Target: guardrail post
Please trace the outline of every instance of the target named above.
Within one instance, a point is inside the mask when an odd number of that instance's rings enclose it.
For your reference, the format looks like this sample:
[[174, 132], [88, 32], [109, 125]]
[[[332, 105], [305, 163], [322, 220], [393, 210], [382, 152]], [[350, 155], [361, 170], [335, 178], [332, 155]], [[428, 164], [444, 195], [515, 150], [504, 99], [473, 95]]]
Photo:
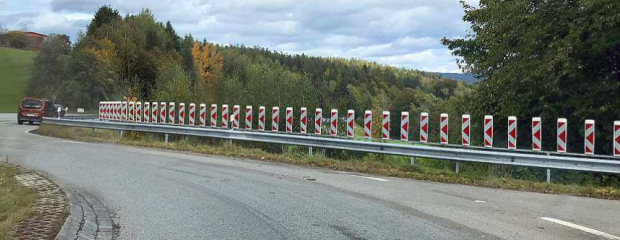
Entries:
[[547, 176], [546, 181], [547, 183], [551, 183], [551, 169], [546, 169], [546, 178]]
[[91, 139], [95, 138], [94, 137], [95, 128], [91, 128]]
[[119, 133], [119, 140], [123, 138], [123, 130], [120, 130]]
[[456, 164], [455, 168], [456, 174], [459, 174], [460, 170], [460, 162], [456, 162]]
[[312, 156], [313, 154], [313, 147], [310, 146], [309, 149], [309, 155]]
[[410, 157], [410, 163], [411, 165], [415, 165], [415, 157]]

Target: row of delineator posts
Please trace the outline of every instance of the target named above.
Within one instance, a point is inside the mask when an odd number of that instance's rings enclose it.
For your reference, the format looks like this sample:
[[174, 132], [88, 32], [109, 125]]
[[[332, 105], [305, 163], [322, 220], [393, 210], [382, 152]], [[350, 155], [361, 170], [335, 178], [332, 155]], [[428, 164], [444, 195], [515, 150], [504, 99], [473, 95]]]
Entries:
[[[164, 124], [199, 126], [207, 126], [207, 105], [199, 104], [198, 117], [196, 122], [196, 104], [190, 103], [187, 112], [185, 103], [179, 103], [177, 112], [177, 105], [173, 102], [121, 102], [99, 102], [99, 118], [103, 120]], [[229, 117], [229, 105], [223, 104], [220, 110], [221, 115], [220, 128], [240, 128], [240, 105], [234, 105], [232, 109], [232, 115]], [[594, 154], [595, 138], [595, 120], [586, 120], [584, 125], [585, 131], [584, 154]], [[567, 120], [560, 117], [557, 121], [557, 152], [566, 152], [567, 132]], [[541, 118], [535, 116], [532, 120], [532, 150], [537, 151], [542, 150], [541, 123]], [[508, 149], [517, 149], [517, 118], [511, 115], [508, 119]], [[493, 116], [487, 115], [484, 119], [484, 147], [493, 147]], [[461, 128], [461, 145], [470, 146], [470, 115], [462, 115]], [[420, 116], [420, 126], [419, 141], [424, 143], [428, 141], [429, 114], [423, 111]], [[401, 112], [400, 139], [408, 142], [410, 127], [409, 112]], [[448, 144], [448, 114], [442, 113], [440, 117], [440, 144]], [[383, 139], [390, 139], [390, 111], [382, 111], [381, 135]], [[620, 121], [614, 121], [613, 156], [620, 156]], [[354, 138], [354, 124], [355, 114], [353, 110], [348, 110], [346, 116], [346, 137]], [[338, 110], [331, 109], [329, 132], [331, 136], [336, 136], [338, 131]], [[372, 112], [367, 110], [364, 114], [364, 138], [371, 138], [372, 120]], [[271, 114], [271, 131], [277, 132], [279, 128], [280, 112], [279, 107], [273, 107]], [[293, 132], [293, 108], [288, 107], [285, 111], [285, 132]], [[218, 112], [218, 104], [212, 104], [209, 113], [209, 126], [217, 128]], [[318, 107], [315, 111], [315, 134], [320, 135], [323, 122], [323, 111]], [[300, 110], [300, 133], [307, 133], [307, 108], [303, 107]], [[266, 115], [264, 106], [260, 106], [258, 110], [258, 131], [265, 131], [265, 123]], [[253, 110], [252, 106], [246, 106], [245, 114], [245, 129], [253, 129], [252, 122]], [[188, 124], [184, 121], [188, 113]]]

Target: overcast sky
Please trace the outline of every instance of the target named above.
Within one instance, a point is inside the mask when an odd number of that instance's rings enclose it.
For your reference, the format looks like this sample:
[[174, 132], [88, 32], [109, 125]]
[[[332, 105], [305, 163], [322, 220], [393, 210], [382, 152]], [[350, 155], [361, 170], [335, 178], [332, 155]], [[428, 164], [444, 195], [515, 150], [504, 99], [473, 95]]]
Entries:
[[[310, 55], [365, 59], [389, 65], [435, 72], [460, 72], [450, 51], [439, 42], [442, 37], [454, 38], [465, 36], [469, 25], [462, 21], [463, 11], [458, 0], [310, 0], [304, 1], [282, 0], [68, 0], [0, 0], [0, 26], [10, 30], [18, 29], [39, 32], [45, 34], [53, 33], [68, 34], [73, 41], [79, 30], [84, 31], [98, 7], [108, 4], [123, 14], [140, 12], [142, 8], [150, 8], [160, 22], [170, 21], [181, 36], [190, 33], [197, 39], [205, 38], [209, 41], [224, 44], [243, 44], [247, 46], [262, 46], [274, 50], [292, 53], [304, 53]], [[478, 0], [467, 0], [476, 7]]]

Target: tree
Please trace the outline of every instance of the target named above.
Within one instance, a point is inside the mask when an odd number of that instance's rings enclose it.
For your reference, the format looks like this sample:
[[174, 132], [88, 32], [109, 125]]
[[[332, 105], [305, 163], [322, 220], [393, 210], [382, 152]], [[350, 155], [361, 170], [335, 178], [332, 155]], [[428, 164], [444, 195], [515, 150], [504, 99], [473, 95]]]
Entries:
[[87, 34], [89, 35], [93, 35], [98, 28], [105, 24], [110, 24], [114, 23], [114, 21], [120, 18], [119, 12], [116, 10], [107, 5], [104, 5], [97, 10], [91, 22], [87, 27]]
[[70, 52], [71, 49], [69, 44], [66, 40], [65, 36], [52, 34], [43, 42], [41, 50], [37, 56], [34, 59], [32, 75], [27, 84], [26, 91], [27, 95], [34, 96], [51, 98], [55, 97], [61, 87], [62, 80], [63, 82], [66, 76], [64, 72], [65, 66], [65, 59]]
[[222, 77], [223, 61], [222, 56], [218, 53], [216, 45], [209, 43], [203, 43], [195, 42], [191, 50], [193, 59], [194, 66], [198, 80], [198, 89], [202, 90], [207, 97], [207, 99], [214, 100], [216, 91], [219, 86], [220, 81]]
[[[597, 131], [608, 133], [597, 135], [597, 151], [601, 153], [610, 153], [612, 125], [620, 114], [620, 42], [620, 2], [609, 0], [579, 1], [575, 0], [561, 1], [541, 1], [521, 0], [511, 1], [489, 0], [482, 1], [478, 9], [464, 3], [465, 15], [463, 19], [471, 24], [471, 32], [468, 38], [460, 39], [443, 39], [443, 43], [453, 50], [453, 54], [462, 58], [458, 63], [461, 68], [484, 79], [477, 88], [472, 105], [477, 107], [477, 115], [494, 114], [503, 118], [509, 115], [516, 115], [523, 119], [539, 116], [543, 118], [543, 133], [547, 136], [554, 136], [555, 118], [566, 117], [575, 129], [569, 131], [569, 149], [573, 151], [581, 151], [583, 144], [583, 129], [576, 126], [582, 126], [585, 119], [597, 119]], [[545, 141], [547, 149], [553, 149], [553, 141]], [[525, 145], [530, 144], [526, 141], [520, 141]]]
[[190, 79], [183, 69], [178, 63], [170, 62], [165, 62], [159, 69], [154, 89], [151, 90], [152, 94], [152, 99], [159, 101], [182, 102], [190, 102], [194, 100], [194, 95], [192, 90], [190, 87]]

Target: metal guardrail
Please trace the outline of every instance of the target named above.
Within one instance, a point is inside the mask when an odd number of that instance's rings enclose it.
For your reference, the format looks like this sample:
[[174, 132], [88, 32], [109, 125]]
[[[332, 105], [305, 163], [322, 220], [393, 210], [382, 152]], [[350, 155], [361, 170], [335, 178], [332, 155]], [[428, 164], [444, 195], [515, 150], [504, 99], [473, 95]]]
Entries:
[[62, 119], [66, 119], [81, 120], [98, 120], [99, 118], [100, 117], [96, 114], [68, 114], [60, 118]]
[[364, 152], [394, 155], [450, 160], [461, 162], [473, 162], [544, 168], [573, 170], [606, 173], [620, 173], [620, 159], [614, 159], [607, 156], [595, 155], [562, 155], [549, 152], [537, 152], [511, 151], [474, 148], [441, 147], [428, 145], [397, 144], [346, 139], [331, 137], [251, 131], [236, 129], [225, 129], [217, 128], [163, 125], [81, 120], [49, 118], [43, 118], [45, 124], [86, 128], [144, 132], [207, 137], [225, 139], [274, 143]]

